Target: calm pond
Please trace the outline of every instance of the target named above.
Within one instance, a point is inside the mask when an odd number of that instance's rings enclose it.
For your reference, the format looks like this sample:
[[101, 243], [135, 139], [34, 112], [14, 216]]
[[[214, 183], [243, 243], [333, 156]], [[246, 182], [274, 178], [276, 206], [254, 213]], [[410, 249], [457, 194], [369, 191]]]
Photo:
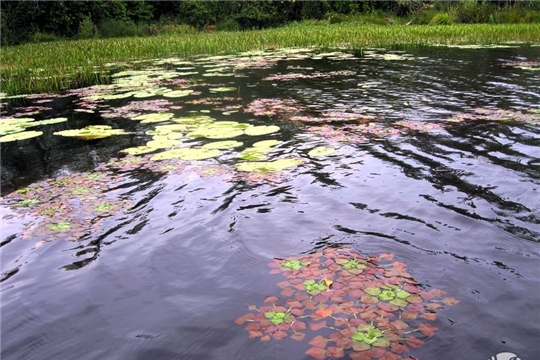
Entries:
[[540, 251], [540, 47], [510, 46], [478, 49], [438, 47], [363, 51], [292, 49], [208, 57], [157, 59], [130, 65], [111, 64], [112, 84], [71, 90], [59, 96], [47, 94], [3, 101], [0, 125], [2, 193], [1, 282], [1, 358], [5, 360], [34, 359], [240, 360], [353, 359], [484, 360], [508, 351], [525, 360], [540, 359], [539, 255]]

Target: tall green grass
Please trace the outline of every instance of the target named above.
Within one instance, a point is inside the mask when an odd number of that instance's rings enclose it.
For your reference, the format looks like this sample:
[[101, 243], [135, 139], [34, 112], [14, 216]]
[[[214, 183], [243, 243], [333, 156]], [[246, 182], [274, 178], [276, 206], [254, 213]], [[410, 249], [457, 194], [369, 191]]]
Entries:
[[289, 47], [345, 47], [349, 48], [380, 47], [395, 45], [472, 44], [498, 44], [510, 42], [540, 43], [540, 24], [480, 24], [437, 26], [381, 26], [346, 23], [330, 25], [323, 25], [299, 23], [280, 28], [241, 32], [222, 32], [170, 35], [147, 37], [104, 39], [92, 39], [31, 44], [1, 48], [0, 91], [10, 94], [56, 92], [66, 88], [105, 82], [109, 68], [108, 63], [126, 62], [130, 60], [199, 54], [231, 53], [242, 51]]

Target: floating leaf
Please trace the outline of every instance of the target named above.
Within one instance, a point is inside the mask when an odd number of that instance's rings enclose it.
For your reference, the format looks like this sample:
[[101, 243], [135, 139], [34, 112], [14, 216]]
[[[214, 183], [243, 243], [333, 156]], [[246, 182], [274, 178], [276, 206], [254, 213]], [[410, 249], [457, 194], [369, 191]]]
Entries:
[[444, 304], [449, 306], [454, 305], [459, 303], [460, 301], [454, 298], [447, 297], [447, 298], [442, 299], [442, 301]]
[[172, 113], [152, 113], [150, 114], [146, 114], [135, 117], [133, 120], [137, 120], [142, 122], [143, 123], [148, 123], [161, 122], [169, 120], [175, 115]]
[[121, 129], [112, 129], [112, 127], [107, 125], [91, 125], [82, 129], [70, 130], [65, 130], [53, 133], [56, 135], [70, 137], [75, 137], [86, 140], [100, 139], [115, 135], [123, 135], [130, 134], [125, 132]]
[[169, 98], [175, 98], [184, 97], [189, 95], [195, 91], [191, 90], [187, 89], [189, 90], [176, 90], [163, 93], [163, 96]]
[[251, 126], [245, 129], [245, 133], [248, 135], [253, 136], [264, 135], [272, 133], [279, 131], [280, 127], [273, 125], [262, 125], [260, 126]]
[[66, 221], [60, 221], [62, 222], [57, 222], [46, 224], [46, 227], [53, 231], [62, 232], [69, 231], [71, 228], [71, 223]]
[[437, 327], [427, 323], [423, 323], [418, 326], [418, 330], [425, 335], [429, 337], [433, 336], [435, 333], [437, 329]]
[[111, 204], [105, 203], [103, 204], [101, 204], [95, 207], [94, 209], [99, 212], [106, 211], [108, 211], [112, 209], [113, 208]]
[[309, 355], [318, 360], [324, 360], [326, 356], [326, 350], [324, 350], [324, 348], [313, 347], [304, 352], [308, 355]]
[[171, 159], [178, 158], [185, 160], [201, 160], [210, 158], [215, 157], [220, 155], [220, 151], [216, 149], [203, 149], [185, 148], [180, 149], [175, 149], [162, 152], [157, 154], [150, 158], [150, 160], [154, 161]]
[[314, 313], [323, 318], [331, 315], [332, 314], [332, 310], [328, 308], [323, 308], [325, 309], [319, 309]]
[[209, 91], [215, 93], [222, 92], [226, 92], [235, 91], [238, 89], [235, 87], [218, 87], [216, 88], [210, 88]]
[[0, 139], [0, 143], [3, 142], [9, 142], [21, 140], [24, 140], [40, 136], [44, 133], [41, 131], [23, 131], [21, 132], [14, 133], [7, 135], [1, 136]]
[[204, 149], [227, 149], [232, 148], [239, 147], [243, 145], [243, 143], [238, 141], [216, 141], [218, 142], [214, 142], [206, 144], [201, 147]]
[[304, 339], [305, 335], [305, 333], [295, 332], [289, 337], [292, 339], [298, 341], [302, 341]]
[[149, 153], [157, 150], [156, 149], [155, 147], [143, 146], [139, 146], [137, 147], [133, 147], [120, 150], [121, 153], [124, 153], [132, 155], [137, 155]]
[[308, 155], [312, 157], [325, 156], [332, 154], [335, 150], [334, 148], [322, 147], [316, 147], [308, 152]]

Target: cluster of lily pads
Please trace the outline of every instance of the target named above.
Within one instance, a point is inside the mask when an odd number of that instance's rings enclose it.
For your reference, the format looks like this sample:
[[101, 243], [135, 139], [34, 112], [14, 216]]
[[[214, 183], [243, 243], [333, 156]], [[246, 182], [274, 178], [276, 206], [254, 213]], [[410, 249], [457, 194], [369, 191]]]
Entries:
[[531, 70], [536, 71], [540, 70], [540, 62], [538, 61], [508, 61], [501, 64], [504, 66], [512, 67], [524, 70]]
[[41, 136], [44, 132], [33, 130], [26, 130], [33, 127], [59, 123], [67, 121], [69, 119], [62, 117], [36, 121], [34, 118], [19, 117], [21, 118], [4, 118], [0, 119], [0, 142], [8, 142], [29, 139], [35, 137]]
[[100, 230], [102, 221], [106, 218], [115, 215], [131, 206], [129, 200], [113, 197], [109, 190], [124, 179], [107, 172], [91, 173], [86, 172], [41, 181], [2, 197], [0, 201], [0, 206], [12, 209], [13, 216], [24, 222], [25, 227], [22, 229], [21, 238], [25, 240], [39, 238], [43, 241], [51, 241], [60, 237], [74, 242], [83, 236]]
[[486, 121], [509, 122], [519, 122], [534, 125], [540, 125], [540, 109], [531, 109], [527, 111], [496, 109], [478, 108], [473, 110], [473, 112], [456, 114], [447, 120], [449, 122], [459, 123], [469, 121], [482, 120]]
[[306, 354], [320, 360], [330, 357], [341, 358], [346, 355], [353, 360], [369, 360], [374, 358], [389, 360], [409, 359], [409, 351], [422, 345], [426, 339], [435, 335], [437, 328], [433, 323], [437, 318], [436, 312], [445, 306], [459, 303], [457, 299], [445, 296], [445, 292], [437, 289], [425, 290], [407, 272], [405, 263], [393, 261], [393, 253], [366, 257], [348, 248], [329, 248], [312, 254], [275, 260], [268, 265], [272, 268], [270, 274], [282, 274], [287, 279], [276, 284], [282, 289], [279, 295], [266, 297], [262, 306], [249, 305], [249, 312], [236, 319], [235, 324], [243, 325], [251, 338], [257, 338], [263, 341], [280, 340], [288, 337], [301, 342], [308, 334], [312, 335], [319, 330], [322, 334], [311, 337]]

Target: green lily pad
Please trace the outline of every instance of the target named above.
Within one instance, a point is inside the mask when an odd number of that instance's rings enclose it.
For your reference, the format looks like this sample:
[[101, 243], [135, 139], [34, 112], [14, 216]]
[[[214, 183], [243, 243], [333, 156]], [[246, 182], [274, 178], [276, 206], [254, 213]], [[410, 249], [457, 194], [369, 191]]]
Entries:
[[372, 287], [370, 288], [366, 288], [365, 291], [368, 294], [372, 296], [377, 296], [381, 293], [381, 289]]
[[396, 297], [395, 293], [391, 290], [384, 290], [378, 295], [380, 299], [385, 301], [389, 301], [395, 298]]
[[410, 296], [412, 294], [404, 290], [400, 289], [399, 289], [395, 291], [395, 293], [396, 297], [400, 299], [404, 299]]
[[40, 201], [36, 199], [26, 199], [17, 203], [16, 207], [30, 207], [35, 205], [39, 203], [40, 203]]
[[165, 97], [171, 98], [175, 98], [184, 97], [189, 95], [194, 92], [192, 91], [194, 90], [172, 90], [174, 91], [167, 92], [162, 95]]
[[166, 138], [162, 137], [154, 137], [155, 140], [148, 141], [146, 145], [147, 147], [157, 149], [163, 149], [168, 148], [182, 144], [182, 141], [176, 140], [170, 140]]
[[308, 155], [312, 157], [323, 156], [329, 155], [336, 151], [335, 150], [334, 148], [322, 147], [316, 147], [308, 152]]
[[62, 221], [61, 222], [57, 222], [46, 224], [46, 227], [53, 231], [63, 232], [68, 231], [71, 229], [71, 224], [70, 222]]
[[215, 157], [220, 155], [220, 151], [217, 149], [203, 149], [184, 148], [180, 149], [176, 149], [165, 151], [161, 153], [154, 155], [150, 160], [156, 161], [177, 158], [184, 160], [201, 160], [210, 158]]
[[267, 159], [267, 155], [262, 151], [258, 149], [254, 148], [250, 148], [243, 150], [240, 154], [240, 158], [244, 160], [253, 161], [258, 161], [265, 160]]
[[28, 125], [28, 127], [38, 126], [43, 125], [47, 125], [54, 124], [58, 123], [65, 122], [69, 119], [67, 118], [62, 117], [60, 118], [47, 119], [33, 122]]
[[216, 88], [210, 88], [209, 91], [214, 93], [221, 92], [226, 92], [235, 91], [238, 89], [235, 87], [218, 87]]
[[68, 130], [59, 131], [54, 133], [54, 135], [69, 137], [75, 137], [86, 140], [89, 140], [105, 138], [114, 135], [125, 135], [130, 134], [121, 129], [112, 129], [111, 126], [105, 125], [91, 125], [82, 129]]
[[103, 203], [95, 207], [94, 210], [99, 212], [110, 211], [113, 207], [112, 205], [107, 203]]
[[78, 187], [72, 191], [72, 194], [76, 195], [80, 195], [87, 194], [90, 192], [90, 189], [86, 188]]
[[280, 264], [284, 267], [289, 268], [294, 270], [298, 270], [302, 268], [304, 265], [304, 263], [299, 260], [287, 260]]
[[216, 139], [231, 138], [239, 136], [244, 134], [243, 125], [239, 123], [233, 122], [215, 122], [210, 124], [201, 126], [195, 129], [191, 132], [186, 135], [188, 137], [204, 137], [212, 139]]
[[265, 162], [250, 162], [240, 163], [235, 165], [239, 170], [251, 172], [277, 172], [287, 168], [297, 166], [303, 162], [299, 159], [281, 159], [273, 161]]
[[396, 306], [403, 307], [407, 306], [408, 302], [406, 300], [398, 298], [395, 298], [388, 302], [391, 304]]
[[264, 140], [256, 142], [252, 146], [255, 148], [271, 148], [280, 144], [284, 142], [283, 141], [275, 140]]
[[206, 149], [226, 149], [238, 147], [242, 146], [243, 144], [242, 142], [236, 141], [230, 140], [232, 141], [219, 141], [206, 144], [201, 148]]
[[170, 89], [162, 87], [158, 88], [153, 88], [140, 90], [136, 92], [133, 92], [133, 96], [136, 98], [144, 98], [151, 97], [159, 95], [162, 95], [163, 93], [173, 91]]
[[0, 143], [3, 142], [9, 142], [13, 141], [24, 140], [40, 136], [44, 133], [41, 131], [23, 131], [21, 132], [14, 133], [0, 137]]
[[263, 135], [273, 133], [278, 131], [281, 129], [277, 126], [273, 125], [263, 125], [259, 126], [251, 126], [245, 129], [245, 133], [248, 135], [253, 136]]
[[137, 147], [133, 147], [120, 150], [121, 153], [124, 153], [132, 155], [137, 155], [149, 153], [158, 150], [154, 147], [144, 146], [139, 146]]
[[172, 118], [173, 118], [174, 114], [172, 113], [154, 113], [150, 114], [146, 114], [135, 117], [133, 120], [137, 120], [142, 122], [143, 123], [148, 123], [161, 122], [166, 121]]
[[177, 117], [170, 120], [181, 124], [189, 124], [196, 125], [207, 124], [213, 122], [215, 119], [209, 116], [205, 115], [200, 115], [196, 116], [193, 116]]

